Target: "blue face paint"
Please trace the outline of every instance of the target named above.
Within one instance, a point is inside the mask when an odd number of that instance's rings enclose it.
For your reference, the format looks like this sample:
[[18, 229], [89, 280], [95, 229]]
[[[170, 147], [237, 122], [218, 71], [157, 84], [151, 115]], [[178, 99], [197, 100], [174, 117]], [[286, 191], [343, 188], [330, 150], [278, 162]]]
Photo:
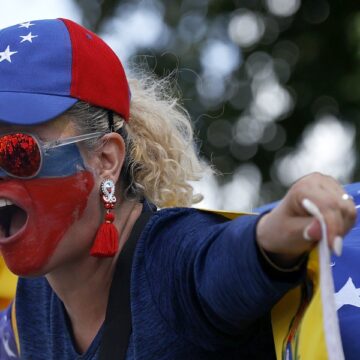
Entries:
[[71, 176], [80, 171], [85, 170], [84, 162], [79, 150], [78, 146], [75, 144], [70, 144], [65, 146], [49, 149], [46, 150], [43, 154], [42, 164], [41, 169], [36, 178], [57, 177]]

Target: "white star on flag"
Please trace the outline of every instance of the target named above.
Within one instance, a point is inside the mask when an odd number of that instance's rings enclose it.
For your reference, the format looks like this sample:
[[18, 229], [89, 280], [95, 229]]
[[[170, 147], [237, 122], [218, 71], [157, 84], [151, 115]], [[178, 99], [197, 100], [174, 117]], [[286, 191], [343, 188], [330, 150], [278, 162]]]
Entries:
[[32, 43], [32, 39], [38, 37], [38, 35], [34, 35], [34, 37], [31, 32], [28, 35], [24, 36], [20, 36], [22, 39], [20, 43], [22, 43], [26, 41], [30, 41], [28, 42]]
[[16, 51], [10, 51], [10, 47], [8, 45], [7, 48], [4, 50], [6, 51], [0, 52], [0, 63], [5, 60], [6, 60], [11, 63], [11, 56], [16, 53], [18, 52]]
[[339, 310], [342, 306], [347, 305], [354, 306], [360, 308], [360, 288], [356, 288], [353, 281], [351, 277], [349, 277], [345, 285], [336, 293], [335, 294], [335, 301], [337, 310]]
[[25, 22], [20, 24], [18, 25], [20, 25], [19, 28], [27, 28], [27, 29], [31, 26], [32, 26], [36, 25], [30, 22]]

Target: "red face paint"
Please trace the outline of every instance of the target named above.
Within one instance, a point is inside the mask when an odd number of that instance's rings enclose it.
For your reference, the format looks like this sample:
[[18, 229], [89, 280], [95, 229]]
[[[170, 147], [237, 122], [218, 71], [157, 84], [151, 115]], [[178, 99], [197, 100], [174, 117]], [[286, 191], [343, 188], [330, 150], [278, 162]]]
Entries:
[[87, 205], [88, 199], [94, 185], [93, 174], [87, 171], [81, 171], [71, 176], [52, 178], [41, 178], [26, 180], [7, 179], [0, 182], [0, 198], [8, 199], [27, 212], [28, 220], [21, 230], [8, 238], [0, 239], [0, 251], [11, 271], [19, 275], [32, 275], [44, 267], [52, 256], [58, 244], [66, 232], [74, 222], [80, 219]]

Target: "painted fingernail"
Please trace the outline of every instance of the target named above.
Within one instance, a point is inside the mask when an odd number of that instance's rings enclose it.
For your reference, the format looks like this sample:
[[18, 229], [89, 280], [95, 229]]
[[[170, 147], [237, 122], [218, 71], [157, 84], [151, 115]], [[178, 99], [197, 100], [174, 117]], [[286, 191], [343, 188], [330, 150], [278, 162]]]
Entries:
[[334, 241], [332, 249], [335, 255], [339, 257], [340, 255], [341, 257], [343, 245], [343, 241], [342, 237], [338, 236], [337, 235], [334, 239]]
[[305, 228], [303, 232], [303, 236], [306, 241], [311, 241], [314, 240], [310, 237], [309, 232], [310, 229], [312, 225], [312, 223], [310, 224]]

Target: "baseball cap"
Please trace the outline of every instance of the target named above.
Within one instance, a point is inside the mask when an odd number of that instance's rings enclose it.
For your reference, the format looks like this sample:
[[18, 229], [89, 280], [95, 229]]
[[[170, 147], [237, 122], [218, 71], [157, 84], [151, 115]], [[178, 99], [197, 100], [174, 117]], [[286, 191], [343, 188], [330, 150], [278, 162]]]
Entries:
[[110, 47], [93, 32], [68, 19], [50, 19], [31, 21], [19, 24], [0, 30], [0, 121], [13, 124], [30, 125], [37, 124], [48, 121], [60, 115], [80, 100], [115, 112], [126, 120], [129, 118], [130, 92], [124, 69], [119, 59]]

